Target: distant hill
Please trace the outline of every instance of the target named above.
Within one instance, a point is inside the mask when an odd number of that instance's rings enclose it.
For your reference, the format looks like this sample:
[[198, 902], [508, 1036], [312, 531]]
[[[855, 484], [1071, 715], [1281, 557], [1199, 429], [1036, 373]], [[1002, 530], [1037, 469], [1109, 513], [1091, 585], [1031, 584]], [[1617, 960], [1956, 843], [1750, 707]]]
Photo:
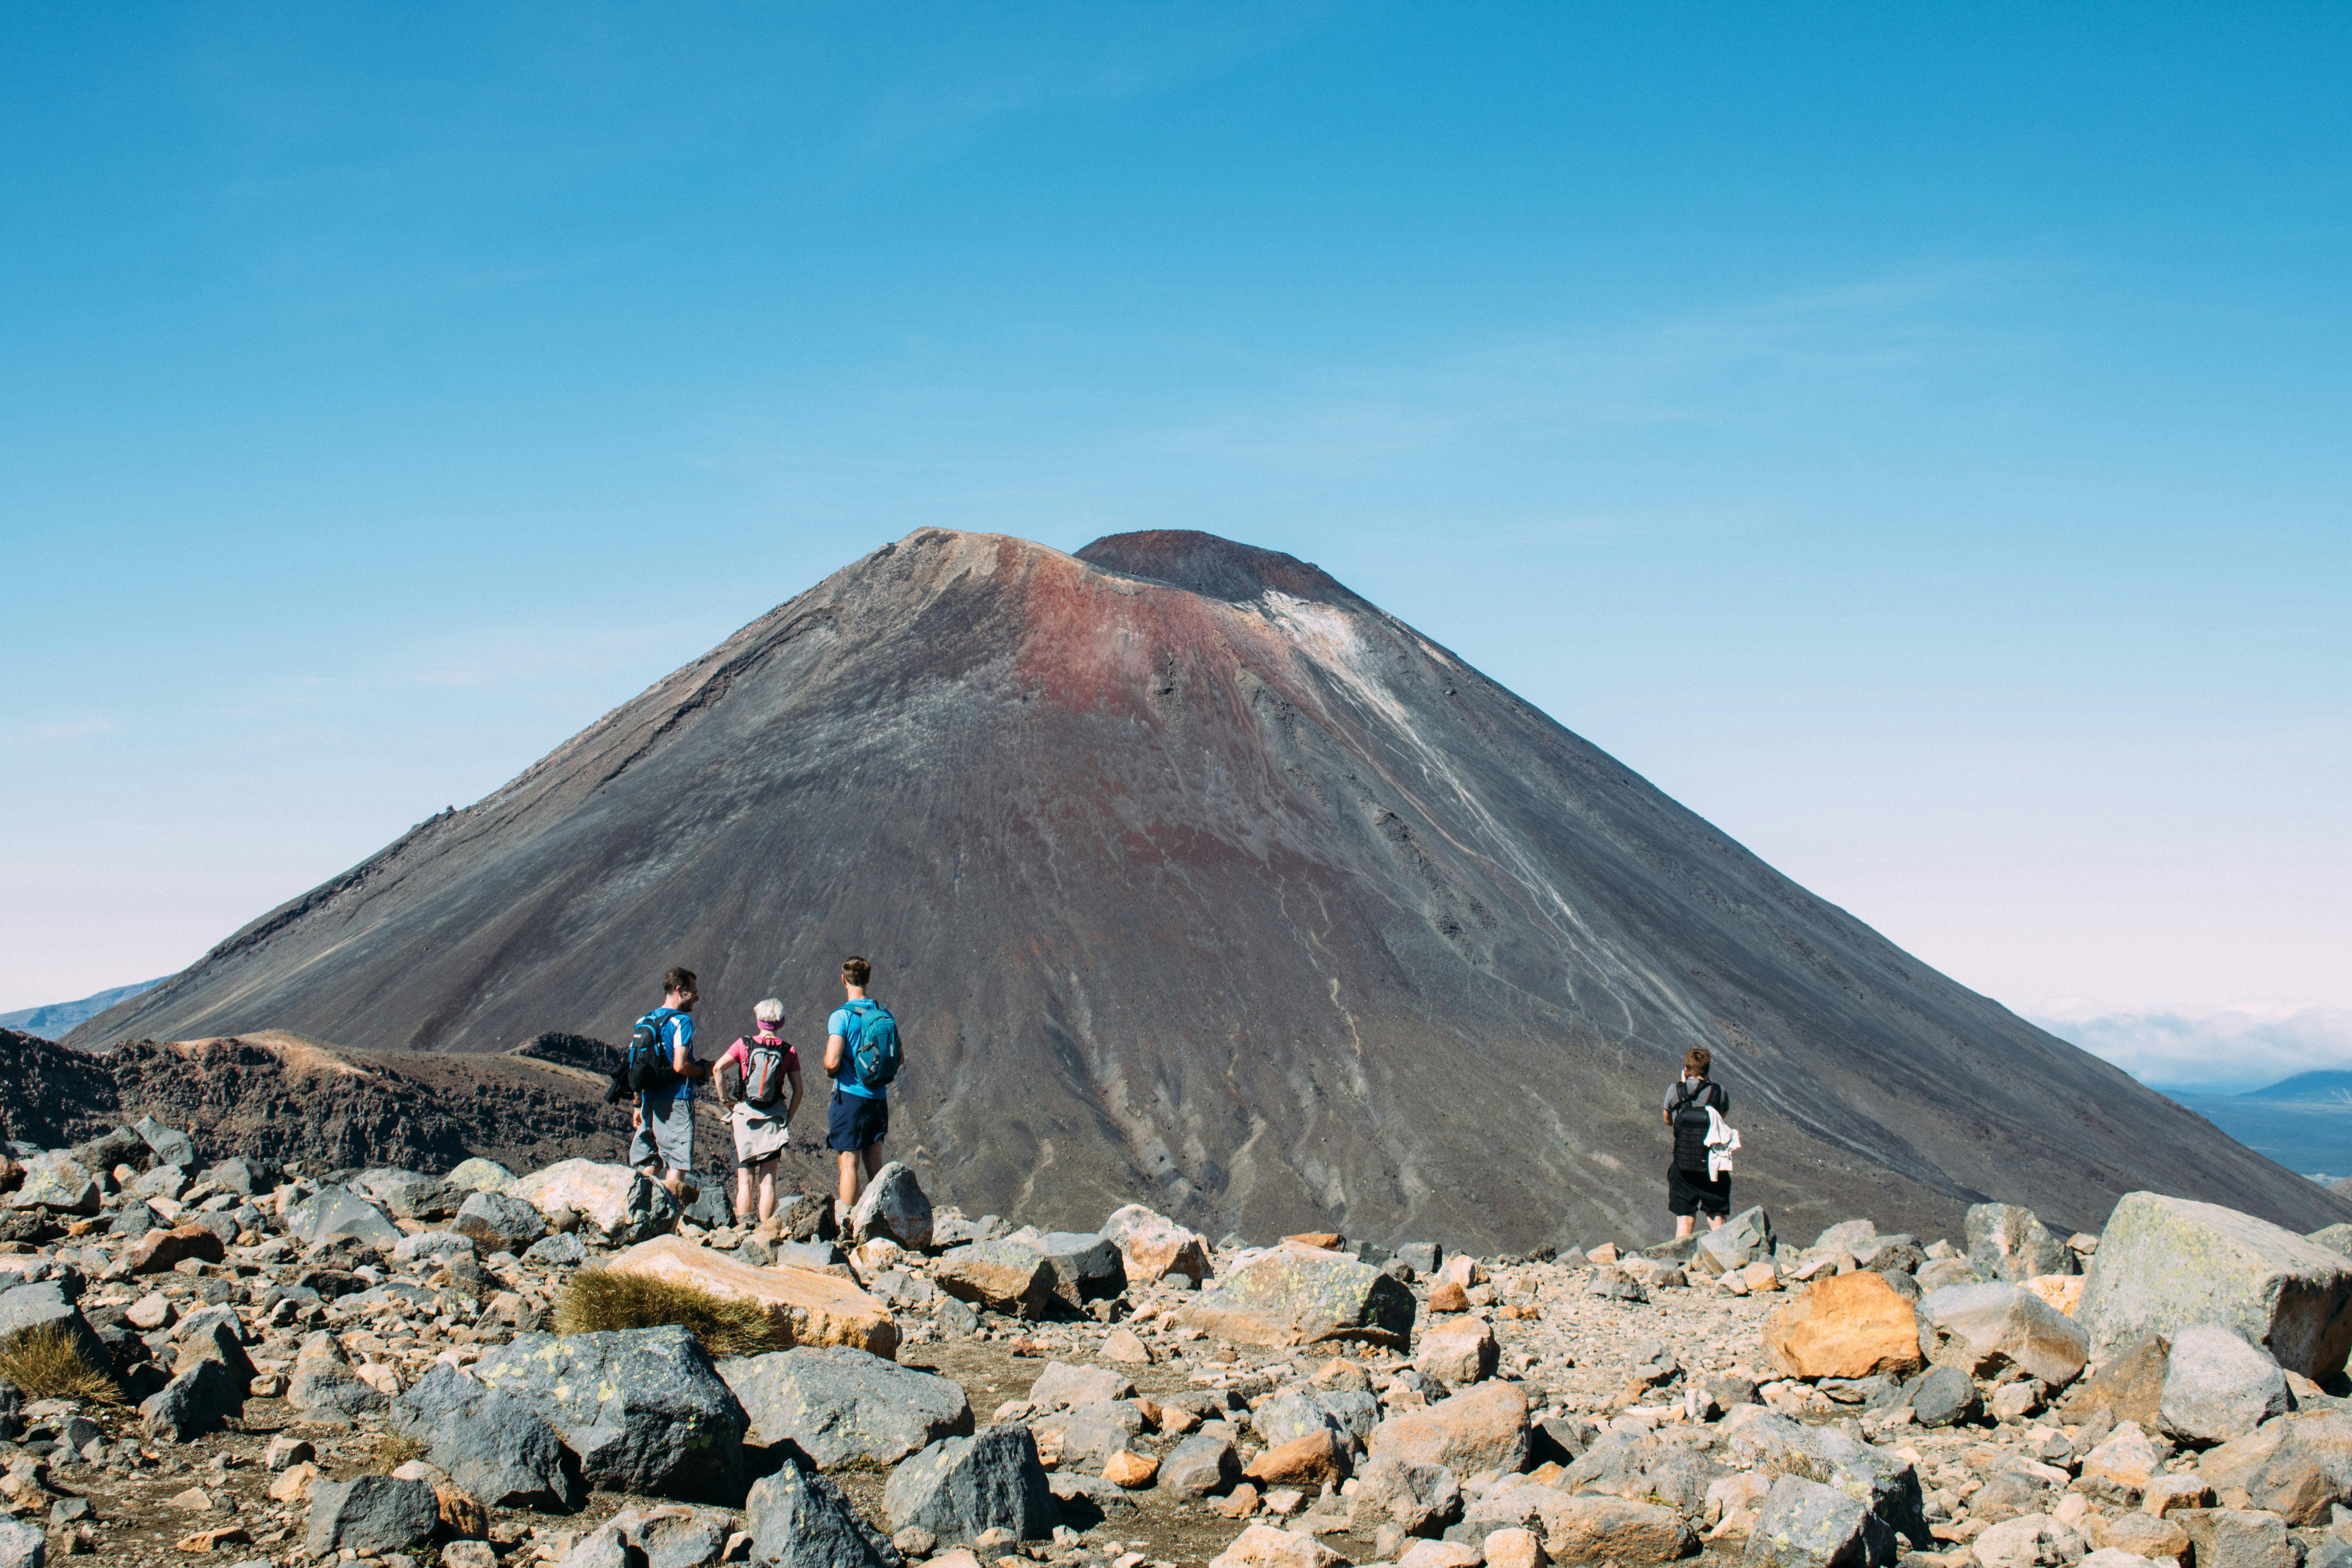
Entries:
[[58, 1039], [88, 1019], [121, 1002], [142, 994], [161, 984], [164, 977], [104, 990], [77, 1001], [47, 1005], [0, 1015], [0, 1028], [9, 1028], [47, 1039]]
[[2239, 1098], [2252, 1100], [2292, 1103], [2308, 1107], [2352, 1110], [2352, 1071], [2321, 1070], [2298, 1074], [2260, 1089], [2250, 1091]]

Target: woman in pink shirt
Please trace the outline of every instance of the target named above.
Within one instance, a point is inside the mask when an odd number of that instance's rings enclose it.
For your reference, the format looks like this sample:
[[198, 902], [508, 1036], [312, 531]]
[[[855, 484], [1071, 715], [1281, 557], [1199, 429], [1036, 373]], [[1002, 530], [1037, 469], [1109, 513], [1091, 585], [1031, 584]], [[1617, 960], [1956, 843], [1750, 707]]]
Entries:
[[[782, 1003], [772, 997], [756, 1004], [754, 1036], [736, 1040], [713, 1066], [712, 1074], [723, 1112], [730, 1118], [738, 1162], [735, 1213], [739, 1223], [751, 1223], [753, 1179], [758, 1176], [758, 1220], [772, 1217], [776, 1206], [775, 1181], [779, 1157], [789, 1142], [789, 1121], [803, 1098], [803, 1083], [796, 1050], [776, 1033], [784, 1016]], [[730, 1080], [740, 1097], [729, 1104]], [[726, 1069], [734, 1068], [731, 1081]]]

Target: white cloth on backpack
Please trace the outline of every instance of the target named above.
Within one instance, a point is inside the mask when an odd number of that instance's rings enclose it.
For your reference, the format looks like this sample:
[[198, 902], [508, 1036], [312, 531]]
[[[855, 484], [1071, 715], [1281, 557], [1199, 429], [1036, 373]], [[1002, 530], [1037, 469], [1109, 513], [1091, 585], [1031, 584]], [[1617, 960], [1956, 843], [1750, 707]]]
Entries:
[[1710, 1183], [1733, 1171], [1732, 1152], [1741, 1146], [1739, 1133], [1725, 1121], [1717, 1110], [1710, 1105], [1707, 1109], [1709, 1124], [1705, 1142], [1708, 1148], [1706, 1172]]

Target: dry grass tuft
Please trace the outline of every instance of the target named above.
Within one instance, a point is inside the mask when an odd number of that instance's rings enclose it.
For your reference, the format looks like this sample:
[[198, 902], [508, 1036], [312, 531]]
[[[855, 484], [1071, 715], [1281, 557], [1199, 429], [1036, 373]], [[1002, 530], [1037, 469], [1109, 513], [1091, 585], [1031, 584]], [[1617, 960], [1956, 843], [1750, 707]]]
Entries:
[[389, 1476], [402, 1465], [426, 1458], [429, 1450], [425, 1444], [414, 1438], [389, 1430], [377, 1435], [369, 1463], [369, 1474]]
[[0, 1348], [0, 1374], [30, 1399], [57, 1398], [112, 1405], [122, 1404], [122, 1392], [109, 1370], [91, 1364], [72, 1334], [52, 1322], [26, 1331]]
[[789, 1347], [789, 1342], [757, 1304], [724, 1299], [700, 1289], [637, 1274], [583, 1268], [573, 1274], [555, 1303], [552, 1324], [557, 1334], [622, 1331], [676, 1324], [687, 1328], [712, 1359], [758, 1354]]

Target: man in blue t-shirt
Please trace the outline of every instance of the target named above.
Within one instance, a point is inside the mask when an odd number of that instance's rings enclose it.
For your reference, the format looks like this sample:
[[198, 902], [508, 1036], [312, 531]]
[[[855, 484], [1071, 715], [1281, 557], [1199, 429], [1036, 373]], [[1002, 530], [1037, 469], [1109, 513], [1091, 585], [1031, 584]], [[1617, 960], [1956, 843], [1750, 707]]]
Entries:
[[678, 966], [666, 973], [664, 1004], [639, 1022], [653, 1025], [670, 1081], [639, 1094], [632, 1112], [633, 1135], [627, 1162], [634, 1167], [667, 1167], [659, 1181], [682, 1205], [693, 1201], [687, 1188], [692, 1166], [693, 1135], [692, 1080], [710, 1075], [710, 1066], [694, 1059], [692, 1010], [699, 995], [695, 973]]
[[830, 1015], [823, 1066], [835, 1083], [829, 1105], [827, 1146], [839, 1154], [839, 1199], [845, 1205], [856, 1204], [865, 1179], [879, 1172], [884, 1162], [880, 1146], [888, 1130], [887, 1086], [867, 1084], [860, 1078], [855, 1056], [847, 1042], [862, 1028], [861, 1016], [879, 1010], [867, 993], [872, 965], [863, 957], [852, 956], [841, 967], [846, 1002]]

